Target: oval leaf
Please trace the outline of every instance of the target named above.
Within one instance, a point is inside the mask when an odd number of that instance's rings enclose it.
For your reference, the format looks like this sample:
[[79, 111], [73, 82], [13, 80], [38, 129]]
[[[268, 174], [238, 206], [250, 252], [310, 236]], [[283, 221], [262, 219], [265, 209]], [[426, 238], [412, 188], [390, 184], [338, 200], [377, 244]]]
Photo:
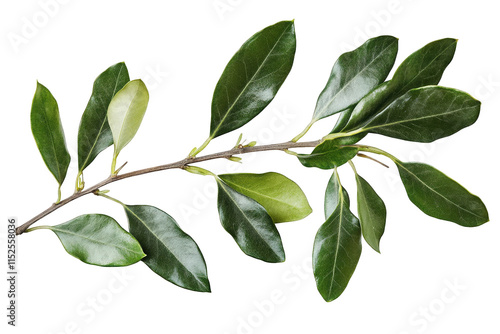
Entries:
[[108, 121], [112, 132], [116, 155], [133, 139], [139, 128], [147, 108], [149, 97], [148, 91], [142, 80], [135, 80], [128, 82], [112, 99], [107, 110]]
[[330, 169], [341, 166], [356, 156], [359, 150], [357, 147], [340, 147], [333, 140], [328, 140], [316, 147], [311, 154], [298, 154], [297, 157], [302, 164], [307, 167], [316, 167], [322, 169]]
[[324, 89], [318, 99], [313, 116], [314, 121], [330, 116], [343, 110], [351, 106], [356, 103], [365, 95], [378, 85], [384, 81], [394, 64], [398, 49], [398, 42], [397, 38], [390, 36], [380, 36], [366, 41], [362, 46], [351, 52], [345, 53], [339, 57], [333, 68], [329, 79]]
[[261, 112], [273, 99], [292, 68], [296, 46], [294, 23], [290, 21], [283, 21], [264, 29], [253, 36], [243, 44], [239, 51], [235, 54], [226, 67], [215, 89], [212, 102], [210, 137], [214, 138], [234, 130], [247, 123]]
[[339, 193], [339, 202], [337, 207], [323, 225], [319, 229], [315, 238], [313, 250], [313, 270], [318, 290], [324, 299], [329, 302], [339, 297], [345, 289], [356, 267], [360, 257], [362, 248], [361, 241], [361, 228], [358, 219], [350, 212], [349, 203], [346, 192], [342, 189]]
[[411, 90], [396, 100], [380, 113], [368, 121], [364, 127], [364, 131], [381, 134], [387, 136], [400, 139], [419, 142], [431, 142], [438, 139], [449, 136], [474, 123], [478, 119], [480, 108], [480, 102], [476, 100], [466, 93], [455, 89], [436, 86], [429, 86]]
[[98, 76], [94, 82], [92, 94], [85, 110], [82, 116], [78, 133], [78, 164], [79, 172], [83, 171], [96, 157], [102, 151], [113, 144], [113, 137], [107, 119], [107, 112], [109, 104], [114, 95], [130, 80], [127, 68], [125, 63], [119, 63], [110, 67]]
[[308, 216], [312, 211], [305, 195], [299, 186], [293, 181], [281, 174], [272, 172], [261, 174], [252, 174], [248, 173], [232, 174], [224, 174], [219, 176], [225, 183], [238, 192], [253, 199], [263, 206], [275, 223], [287, 222], [299, 220]]
[[250, 256], [266, 262], [276, 263], [285, 261], [285, 255], [280, 235], [273, 221], [262, 205], [249, 197], [239, 193], [221, 180], [217, 178], [218, 188], [218, 201], [217, 205], [221, 222], [226, 231], [231, 235], [244, 253]]
[[356, 174], [357, 190], [357, 195], [358, 213], [361, 224], [361, 228], [363, 236], [367, 243], [376, 251], [380, 253], [380, 240], [384, 232], [385, 228], [387, 212], [385, 204], [368, 182], [360, 176]]
[[57, 235], [64, 247], [68, 253], [84, 262], [89, 264], [108, 267], [127, 266], [137, 262], [142, 259], [145, 255], [138, 241], [130, 234], [126, 231], [112, 218], [108, 216], [100, 214], [86, 214], [59, 225], [47, 227]]
[[55, 99], [49, 90], [41, 84], [37, 82], [37, 88], [34, 97], [31, 110], [31, 129], [38, 148], [47, 167], [61, 186], [66, 176], [69, 165], [71, 159], [68, 151], [66, 145], [65, 137], [59, 113], [58, 105]]
[[436, 218], [454, 222], [462, 226], [469, 227], [474, 227], [486, 223], [489, 219], [487, 210], [480, 198], [472, 194], [455, 181], [451, 179], [441, 172], [431, 166], [420, 163], [404, 163], [400, 161], [396, 161], [400, 175], [409, 198], [419, 209], [428, 215]]
[[195, 241], [181, 229], [173, 218], [169, 215], [156, 207], [144, 205], [124, 205], [125, 211], [129, 221], [130, 231], [138, 240], [147, 254], [143, 261], [151, 270], [160, 276], [176, 285], [186, 289], [203, 292], [210, 292], [210, 286], [207, 274], [206, 264], [202, 254]]
[[391, 86], [393, 86], [395, 95], [399, 96], [412, 89], [424, 86], [438, 84], [446, 68], [453, 58], [456, 49], [457, 39], [445, 38], [430, 43], [415, 52], [403, 61], [396, 71], [391, 81]]

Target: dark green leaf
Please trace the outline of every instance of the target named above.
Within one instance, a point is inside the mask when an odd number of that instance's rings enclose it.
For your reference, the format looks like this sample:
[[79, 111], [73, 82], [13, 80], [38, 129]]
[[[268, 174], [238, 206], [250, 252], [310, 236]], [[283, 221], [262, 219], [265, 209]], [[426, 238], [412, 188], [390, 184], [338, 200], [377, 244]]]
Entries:
[[244, 253], [252, 257], [268, 262], [284, 262], [285, 256], [280, 235], [272, 219], [266, 211], [263, 206], [256, 201], [246, 196], [241, 194], [219, 179], [217, 179], [218, 187], [218, 209], [221, 222], [226, 231], [231, 235]]
[[297, 156], [300, 162], [307, 167], [316, 167], [322, 169], [330, 169], [341, 166], [356, 156], [359, 150], [357, 147], [340, 147], [330, 140], [327, 140], [314, 149], [311, 154], [300, 154]]
[[368, 182], [360, 176], [356, 174], [357, 188], [357, 193], [358, 213], [361, 224], [362, 233], [365, 240], [375, 251], [380, 252], [380, 240], [385, 230], [386, 218], [387, 214], [385, 204]]
[[361, 125], [367, 120], [381, 110], [379, 109], [382, 104], [389, 99], [393, 92], [389, 83], [391, 82], [384, 82], [369, 93], [362, 99], [360, 101], [353, 110], [347, 123], [342, 129], [342, 132], [346, 132], [357, 128]]
[[98, 76], [94, 82], [92, 94], [85, 110], [82, 116], [78, 133], [78, 164], [79, 172], [82, 172], [95, 158], [100, 152], [113, 144], [113, 137], [107, 119], [107, 112], [109, 104], [112, 98], [126, 83], [130, 81], [128, 71], [125, 63], [119, 63], [110, 67]]
[[486, 223], [489, 219], [487, 210], [481, 199], [469, 192], [455, 181], [436, 169], [428, 165], [420, 163], [404, 163], [400, 161], [396, 161], [397, 166], [402, 180], [409, 198], [418, 208], [428, 215], [436, 218], [454, 222], [460, 225], [468, 227], [474, 227]]
[[[335, 170], [328, 182], [325, 194], [324, 202], [324, 206], [325, 220], [332, 215], [332, 214], [338, 206], [340, 201], [340, 196], [341, 186], [336, 172]], [[343, 200], [348, 200], [347, 195]]]
[[344, 110], [340, 113], [338, 118], [334, 127], [330, 133], [337, 133], [342, 131], [349, 121], [355, 107], [351, 107]]
[[396, 100], [380, 113], [368, 121], [364, 127], [364, 131], [381, 134], [387, 136], [405, 140], [421, 142], [431, 142], [440, 138], [447, 137], [472, 124], [478, 119], [480, 108], [480, 102], [476, 100], [466, 93], [458, 90], [436, 86], [429, 86], [411, 90]]
[[292, 68], [296, 46], [294, 23], [290, 21], [283, 21], [264, 29], [253, 36], [243, 44], [239, 51], [235, 54], [226, 67], [215, 89], [212, 106], [210, 137], [214, 138], [234, 130], [247, 123], [261, 112], [273, 99]]
[[390, 83], [395, 89], [394, 95], [399, 96], [414, 88], [430, 85], [437, 85], [442, 77], [444, 71], [453, 58], [456, 49], [457, 39], [446, 38], [432, 42], [428, 44], [408, 57], [397, 69]]
[[[340, 137], [335, 139], [329, 140], [330, 144], [328, 145], [339, 145], [337, 146], [351, 145], [355, 144], [365, 137], [367, 133], [359, 133], [354, 135], [345, 137]], [[339, 116], [337, 120], [336, 124], [330, 133], [346, 132], [342, 130], [347, 124], [353, 112], [354, 108], [352, 107], [343, 111]]]
[[369, 40], [355, 50], [341, 55], [335, 64], [325, 88], [319, 96], [313, 117], [313, 121], [327, 117], [339, 112], [351, 106], [357, 102], [375, 87], [384, 81], [394, 64], [398, 48], [398, 40], [391, 36], [380, 36]]
[[121, 266], [127, 266], [137, 262], [142, 259], [145, 255], [138, 241], [130, 234], [126, 231], [112, 218], [108, 216], [100, 214], [86, 214], [78, 217], [65, 223], [59, 225], [46, 227], [57, 235], [64, 247], [68, 253], [86, 263], [94, 265], [110, 267]]
[[111, 100], [108, 108], [107, 115], [109, 124], [113, 137], [115, 149], [115, 156], [133, 139], [139, 128], [147, 108], [149, 100], [149, 94], [147, 89], [142, 80], [134, 80], [129, 82], [120, 90], [116, 94]]
[[65, 179], [68, 167], [71, 159], [67, 149], [64, 133], [59, 114], [57, 102], [49, 90], [38, 82], [32, 105], [31, 114], [31, 126], [32, 132], [39, 150], [45, 163], [49, 170], [54, 176], [60, 186]]
[[442, 77], [444, 71], [453, 58], [456, 46], [456, 40], [452, 39], [443, 39], [431, 43], [409, 56], [398, 68], [392, 80], [381, 85], [362, 99], [353, 112], [350, 120], [343, 130], [347, 131], [355, 129], [362, 125], [364, 122], [381, 111], [396, 99], [411, 89], [431, 85], [437, 85]]
[[297, 184], [283, 175], [272, 172], [261, 174], [251, 174], [247, 173], [218, 175], [225, 183], [238, 192], [253, 199], [263, 206], [275, 223], [294, 221], [302, 219], [309, 215], [312, 211], [305, 195]]
[[349, 203], [346, 192], [342, 188], [342, 192], [339, 191], [339, 198], [337, 207], [318, 231], [314, 242], [313, 255], [313, 270], [318, 290], [324, 299], [329, 302], [339, 297], [345, 289], [356, 267], [360, 257], [362, 248], [361, 241], [361, 228], [358, 219], [350, 212]]
[[147, 255], [143, 260], [149, 268], [160, 276], [176, 285], [186, 289], [203, 292], [210, 292], [210, 288], [205, 261], [202, 254], [195, 241], [181, 229], [173, 218], [169, 215], [156, 207], [144, 205], [124, 205], [125, 211], [129, 220], [130, 232], [135, 236], [142, 246]]

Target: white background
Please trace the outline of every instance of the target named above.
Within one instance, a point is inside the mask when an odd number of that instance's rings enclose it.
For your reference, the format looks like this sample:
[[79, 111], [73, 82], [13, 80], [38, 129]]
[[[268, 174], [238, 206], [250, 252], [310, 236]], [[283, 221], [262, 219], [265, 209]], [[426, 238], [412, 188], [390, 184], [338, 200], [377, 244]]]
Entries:
[[[283, 264], [268, 264], [246, 257], [219, 224], [213, 180], [177, 170], [129, 179], [109, 186], [112, 195], [129, 204], [152, 204], [170, 213], [198, 243], [206, 259], [213, 293], [203, 294], [180, 289], [158, 277], [142, 263], [126, 268], [101, 268], [83, 264], [66, 253], [55, 236], [49, 231], [39, 231], [19, 237], [19, 327], [7, 333], [124, 333], [135, 332], [207, 333], [211, 334], [309, 332], [409, 334], [420, 333], [499, 333], [500, 264], [497, 155], [500, 81], [497, 7], [493, 1], [479, 0], [469, 2], [420, 0], [306, 1], [207, 0], [203, 1], [27, 1], [2, 1], [0, 8], [1, 36], [1, 220], [4, 227], [8, 216], [17, 216], [22, 223], [47, 207], [56, 198], [56, 182], [45, 167], [31, 135], [29, 113], [37, 79], [51, 90], [58, 102], [68, 144], [73, 159], [62, 194], [72, 194], [76, 169], [76, 132], [96, 76], [112, 64], [125, 60], [132, 78], [143, 78], [151, 93], [150, 105], [137, 136], [119, 157], [119, 164], [128, 160], [127, 171], [182, 159], [208, 136], [212, 91], [226, 63], [245, 40], [259, 30], [278, 21], [295, 19], [298, 43], [294, 68], [274, 101], [261, 115], [241, 129], [213, 141], [205, 153], [231, 148], [240, 132], [261, 144], [286, 141], [300, 132], [310, 119], [317, 98], [337, 57], [370, 37], [388, 33], [401, 39], [397, 65], [409, 54], [432, 40], [448, 37], [459, 38], [456, 56], [440, 84], [465, 90], [483, 102], [481, 116], [474, 126], [432, 144], [409, 143], [372, 135], [363, 141], [387, 150], [403, 160], [424, 161], [445, 172], [483, 199], [490, 211], [491, 222], [479, 228], [469, 229], [425, 216], [409, 202], [393, 166], [388, 170], [367, 160], [355, 159], [358, 170], [385, 200], [388, 210], [388, 221], [379, 256], [365, 244], [360, 263], [345, 293], [333, 303], [325, 303], [317, 292], [309, 266], [314, 235], [323, 222], [322, 203], [329, 172], [303, 168], [294, 157], [276, 151], [245, 157], [242, 166], [225, 160], [202, 165], [218, 173], [233, 171], [261, 172], [278, 171], [300, 183], [315, 212], [302, 221], [279, 225], [288, 260]], [[126, 226], [126, 217], [118, 205], [89, 195], [43, 219], [40, 224], [58, 224], [84, 213], [107, 213]], [[108, 175], [112, 151], [108, 148], [86, 171], [86, 184], [94, 184]], [[318, 122], [304, 139], [318, 139], [333, 127], [334, 117]], [[345, 166], [340, 171], [343, 182], [354, 199], [353, 173]], [[7, 285], [1, 281], [2, 331], [6, 328], [5, 308]], [[1, 227], [1, 250], [5, 254], [5, 228]], [[21, 44], [12, 43], [12, 38], [24, 38]], [[25, 27], [35, 23], [35, 31]]]

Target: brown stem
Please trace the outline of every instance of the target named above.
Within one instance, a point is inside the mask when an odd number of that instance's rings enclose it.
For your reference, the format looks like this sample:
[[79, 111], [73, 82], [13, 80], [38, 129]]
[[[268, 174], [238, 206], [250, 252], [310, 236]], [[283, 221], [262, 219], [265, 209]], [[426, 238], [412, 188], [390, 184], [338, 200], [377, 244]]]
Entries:
[[16, 234], [19, 235], [23, 233], [32, 225], [36, 222], [54, 211], [78, 198], [88, 194], [93, 193], [102, 187], [108, 184], [124, 179], [149, 173], [172, 169], [184, 168], [190, 164], [194, 163], [223, 158], [228, 158], [234, 155], [265, 151], [279, 150], [284, 151], [292, 148], [309, 147], [315, 147], [321, 143], [320, 140], [305, 142], [286, 142], [282, 143], [249, 147], [237, 147], [226, 151], [193, 158], [188, 158], [172, 163], [143, 169], [119, 175], [113, 175], [91, 187], [75, 193], [72, 195], [51, 206], [16, 229]]

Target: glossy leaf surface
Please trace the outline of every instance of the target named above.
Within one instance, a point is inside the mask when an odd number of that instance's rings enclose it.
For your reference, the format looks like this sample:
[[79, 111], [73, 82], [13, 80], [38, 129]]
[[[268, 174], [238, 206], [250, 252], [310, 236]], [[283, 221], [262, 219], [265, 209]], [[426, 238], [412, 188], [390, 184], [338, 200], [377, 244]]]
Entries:
[[217, 205], [221, 222], [224, 228], [234, 239], [244, 253], [252, 257], [268, 262], [282, 262], [286, 259], [280, 235], [272, 219], [266, 211], [263, 206], [251, 198], [239, 193], [221, 180], [218, 179], [218, 201]]
[[66, 144], [65, 137], [59, 113], [58, 105], [55, 99], [49, 90], [41, 84], [37, 82], [37, 88], [34, 97], [31, 112], [31, 129], [38, 148], [47, 167], [61, 186], [66, 176], [70, 161], [70, 156]]
[[212, 102], [210, 137], [214, 138], [234, 130], [244, 125], [260, 113], [274, 98], [292, 68], [296, 46], [294, 23], [290, 21], [282, 21], [259, 32], [246, 41], [230, 61], [226, 67], [215, 89]]
[[[324, 209], [325, 219], [329, 218], [338, 206], [340, 201], [340, 190], [345, 191], [341, 187], [336, 170], [334, 172], [329, 180], [325, 193], [324, 204]], [[348, 198], [347, 196], [344, 198]]]
[[186, 289], [203, 292], [210, 292], [210, 286], [207, 274], [207, 270], [204, 258], [196, 242], [180, 228], [174, 219], [169, 215], [156, 207], [145, 205], [125, 205], [124, 208], [129, 221], [130, 231], [139, 241], [147, 255], [142, 261], [155, 273], [174, 284]]
[[453, 58], [456, 49], [457, 39], [445, 38], [430, 43], [415, 52], [403, 61], [396, 71], [391, 81], [391, 86], [395, 87], [395, 95], [399, 96], [412, 89], [424, 86], [438, 84], [446, 68]]
[[319, 145], [313, 150], [311, 154], [298, 154], [299, 161], [306, 167], [316, 167], [322, 169], [330, 169], [341, 166], [356, 156], [359, 150], [357, 147], [340, 147], [332, 141], [326, 141]]
[[385, 229], [387, 212], [386, 207], [383, 201], [367, 181], [359, 175], [356, 175], [357, 191], [357, 203], [359, 219], [361, 224], [362, 234], [365, 240], [375, 251], [380, 252], [380, 241]]
[[383, 103], [388, 100], [393, 93], [389, 84], [391, 82], [384, 82], [373, 90], [360, 100], [360, 101], [353, 110], [348, 121], [342, 129], [344, 133], [345, 132], [358, 128], [361, 125], [372, 116], [381, 111], [380, 108]]
[[240, 193], [253, 199], [263, 206], [264, 208], [275, 223], [294, 221], [302, 219], [309, 215], [312, 211], [305, 195], [298, 185], [288, 178], [281, 174], [272, 172], [261, 174], [252, 174], [248, 173], [234, 174], [224, 174], [219, 176], [228, 186]]
[[413, 89], [396, 100], [380, 113], [368, 121], [364, 127], [366, 131], [405, 140], [421, 142], [431, 142], [438, 139], [449, 136], [474, 123], [478, 119], [480, 108], [480, 102], [476, 100], [466, 93], [454, 89], [436, 86], [428, 86], [423, 88]]
[[361, 228], [358, 220], [350, 211], [347, 193], [341, 189], [337, 206], [333, 213], [328, 217], [323, 225], [319, 229], [315, 238], [313, 250], [313, 270], [318, 290], [324, 299], [329, 302], [339, 297], [345, 289], [356, 267], [360, 257], [362, 248], [361, 241]]
[[353, 112], [348, 124], [345, 126], [345, 130], [351, 130], [361, 126], [364, 122], [384, 109], [396, 99], [408, 91], [419, 87], [438, 84], [446, 68], [451, 61], [454, 55], [456, 47], [456, 40], [448, 38], [432, 42], [410, 55], [398, 68], [392, 80], [382, 84], [362, 99]]
[[380, 36], [369, 40], [352, 52], [345, 53], [339, 57], [333, 68], [329, 79], [324, 89], [320, 95], [313, 116], [313, 120], [318, 120], [330, 116], [343, 110], [358, 102], [358, 101], [375, 87], [384, 81], [394, 64], [396, 58], [398, 47], [398, 40], [391, 36]]
[[131, 234], [126, 231], [112, 218], [108, 216], [100, 214], [89, 214], [80, 216], [63, 224], [47, 227], [57, 235], [64, 247], [68, 253], [86, 263], [101, 266], [127, 266], [135, 263], [141, 260], [145, 255], [139, 243]]
[[134, 80], [129, 82], [120, 90], [116, 94], [112, 99], [109, 105], [107, 113], [109, 123], [113, 137], [116, 155], [130, 142], [137, 132], [139, 128], [147, 108], [149, 97], [148, 91], [142, 80]]
[[113, 144], [113, 137], [107, 119], [107, 115], [108, 107], [112, 98], [126, 83], [130, 81], [128, 71], [125, 63], [119, 63], [110, 67], [98, 76], [94, 82], [92, 94], [85, 110], [82, 116], [78, 133], [78, 167], [80, 172], [84, 170], [96, 157], [102, 151]]
[[473, 227], [486, 223], [489, 219], [487, 210], [480, 198], [472, 194], [455, 181], [433, 167], [422, 163], [404, 163], [400, 161], [396, 161], [400, 175], [409, 198], [419, 209], [428, 215], [436, 218], [454, 222], [462, 226]]

